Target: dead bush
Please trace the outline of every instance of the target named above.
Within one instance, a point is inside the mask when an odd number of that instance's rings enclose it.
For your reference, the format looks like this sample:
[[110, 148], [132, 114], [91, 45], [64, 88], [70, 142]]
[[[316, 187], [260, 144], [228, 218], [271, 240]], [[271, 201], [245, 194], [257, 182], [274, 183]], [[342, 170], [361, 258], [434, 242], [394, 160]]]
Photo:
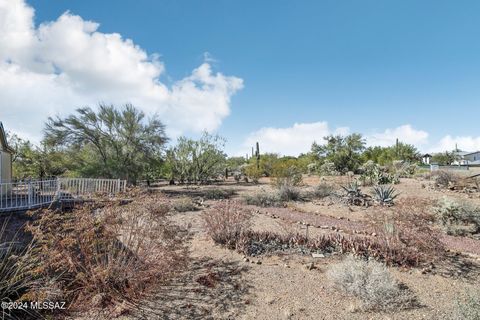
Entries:
[[471, 203], [463, 200], [455, 200], [445, 197], [440, 200], [434, 210], [437, 222], [443, 227], [448, 234], [461, 236], [472, 235], [480, 232], [480, 209]]
[[246, 195], [244, 198], [245, 202], [249, 205], [253, 205], [263, 207], [278, 207], [283, 205], [283, 203], [278, 194], [276, 193], [259, 192], [252, 195]]
[[173, 205], [174, 210], [178, 212], [184, 212], [193, 211], [197, 210], [197, 207], [191, 198], [187, 197], [184, 197], [174, 200]]
[[89, 310], [94, 307], [105, 309], [120, 304], [131, 307], [160, 283], [169, 279], [177, 271], [182, 270], [185, 263], [185, 249], [183, 245], [183, 232], [169, 223], [164, 209], [154, 210], [157, 204], [155, 199], [145, 197], [126, 205], [108, 204], [103, 207], [92, 205], [77, 208], [70, 212], [62, 212], [54, 210], [40, 210], [35, 215], [36, 220], [28, 228], [32, 233], [38, 248], [38, 264], [33, 273], [42, 279], [44, 285], [37, 287], [33, 294], [33, 299], [41, 301], [52, 300], [62, 300], [68, 302], [70, 310]]
[[333, 186], [326, 183], [321, 183], [318, 185], [311, 191], [310, 196], [315, 199], [322, 199], [328, 197], [334, 193], [334, 188]]
[[[2, 319], [14, 319], [31, 318], [40, 317], [32, 310], [26, 309], [22, 310], [15, 308], [9, 308], [8, 303], [24, 301], [28, 298], [30, 292], [36, 285], [37, 280], [32, 273], [36, 259], [32, 242], [25, 247], [20, 247], [16, 241], [18, 237], [7, 238], [6, 234], [7, 222], [0, 228], [0, 301], [2, 304]], [[2, 303], [7, 303], [6, 307]]]
[[459, 178], [458, 174], [442, 170], [438, 170], [433, 172], [432, 175], [434, 178], [435, 184], [436, 186], [446, 188], [453, 184], [455, 184], [459, 179]]
[[239, 203], [232, 201], [223, 201], [208, 209], [203, 214], [203, 218], [207, 233], [211, 237], [215, 243], [225, 246], [231, 249], [237, 249], [237, 244], [242, 235], [249, 230], [252, 213], [244, 208]]
[[366, 261], [362, 259], [357, 259], [352, 256], [349, 256], [341, 262], [332, 266], [328, 271], [327, 275], [333, 282], [336, 287], [345, 292], [352, 295], [361, 300], [363, 308], [369, 310], [375, 309], [382, 310], [396, 310], [410, 308], [414, 305], [415, 300], [411, 292], [398, 284], [384, 265], [375, 261]]
[[375, 246], [370, 250], [375, 253], [374, 257], [376, 257], [390, 265], [416, 266], [434, 261], [445, 254], [445, 249], [440, 239], [439, 233], [431, 224], [432, 216], [411, 206], [404, 206], [395, 210], [384, 210], [382, 213], [371, 216], [370, 226], [375, 232]]
[[302, 195], [300, 190], [296, 187], [290, 184], [285, 183], [285, 184], [279, 186], [277, 193], [278, 194], [278, 198], [282, 201], [297, 201], [302, 199]]

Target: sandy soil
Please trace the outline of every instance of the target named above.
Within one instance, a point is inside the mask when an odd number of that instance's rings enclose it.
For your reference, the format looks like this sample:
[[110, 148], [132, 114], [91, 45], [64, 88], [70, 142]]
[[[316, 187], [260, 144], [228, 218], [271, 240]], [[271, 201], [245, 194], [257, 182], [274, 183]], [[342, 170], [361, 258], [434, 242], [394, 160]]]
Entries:
[[[322, 258], [292, 254], [271, 255], [247, 260], [242, 255], [215, 245], [206, 234], [202, 224], [201, 211], [175, 213], [172, 218], [179, 224], [190, 227], [192, 234], [190, 242], [190, 253], [191, 267], [174, 283], [161, 289], [157, 297], [140, 309], [134, 316], [149, 319], [372, 319], [448, 319], [454, 303], [465, 291], [480, 286], [480, 240], [444, 236], [444, 241], [452, 251], [452, 255], [431, 272], [424, 274], [422, 270], [389, 268], [395, 278], [413, 291], [418, 299], [419, 308], [392, 313], [358, 311], [359, 301], [335, 290], [326, 276], [326, 271], [333, 263], [342, 259], [341, 255], [333, 255]], [[330, 200], [323, 200], [310, 203], [293, 203], [284, 208], [266, 208], [250, 207], [254, 213], [254, 229], [278, 232], [305, 232], [308, 224], [310, 237], [327, 232], [342, 232], [347, 233], [364, 229], [368, 214], [375, 213], [378, 208], [351, 208]], [[436, 191], [429, 188], [430, 182], [413, 179], [404, 179], [396, 188], [402, 193], [397, 201], [422, 200], [426, 207], [444, 196], [459, 198], [468, 198], [480, 204], [480, 196], [448, 191]], [[204, 188], [215, 188], [210, 186], [200, 188], [194, 187], [168, 186], [159, 189], [173, 199], [185, 195], [200, 197]], [[271, 189], [267, 180], [256, 186], [230, 183], [223, 187], [234, 188], [240, 197], [245, 194]], [[204, 275], [213, 275], [216, 284], [207, 287], [198, 280]], [[307, 178], [305, 188], [320, 183], [320, 178]], [[347, 177], [336, 177], [327, 182], [337, 185], [346, 181]], [[306, 267], [313, 262], [315, 267], [311, 269]], [[206, 207], [213, 202], [207, 200]]]

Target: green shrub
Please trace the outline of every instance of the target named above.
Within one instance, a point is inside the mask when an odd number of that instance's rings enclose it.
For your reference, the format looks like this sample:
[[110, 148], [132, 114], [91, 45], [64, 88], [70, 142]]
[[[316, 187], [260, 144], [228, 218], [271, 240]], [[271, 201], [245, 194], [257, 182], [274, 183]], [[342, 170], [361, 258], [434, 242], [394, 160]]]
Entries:
[[375, 261], [366, 261], [349, 256], [341, 262], [332, 266], [328, 271], [327, 275], [333, 282], [336, 287], [345, 292], [351, 294], [362, 301], [362, 307], [369, 310], [373, 309], [384, 310], [395, 310], [408, 308], [412, 307], [414, 300], [415, 300], [410, 292], [400, 286], [392, 276], [384, 265]]

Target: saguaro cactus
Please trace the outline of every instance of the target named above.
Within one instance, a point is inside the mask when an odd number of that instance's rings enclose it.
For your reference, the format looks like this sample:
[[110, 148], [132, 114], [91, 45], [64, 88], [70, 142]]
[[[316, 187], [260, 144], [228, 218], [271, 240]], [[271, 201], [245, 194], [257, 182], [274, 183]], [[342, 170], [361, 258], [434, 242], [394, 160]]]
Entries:
[[260, 157], [259, 142], [256, 142], [256, 153], [255, 151], [256, 159], [257, 168], [259, 171], [260, 163]]

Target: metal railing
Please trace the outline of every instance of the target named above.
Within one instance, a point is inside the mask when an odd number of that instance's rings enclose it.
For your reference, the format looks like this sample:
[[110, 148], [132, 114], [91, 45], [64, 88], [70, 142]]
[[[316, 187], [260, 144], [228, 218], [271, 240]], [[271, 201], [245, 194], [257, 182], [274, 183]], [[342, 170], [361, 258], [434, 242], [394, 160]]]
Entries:
[[78, 200], [86, 200], [98, 194], [113, 195], [125, 191], [126, 187], [126, 181], [117, 179], [101, 179], [79, 178], [57, 178], [55, 179], [0, 183], [0, 211], [12, 211], [37, 208], [48, 205], [55, 201]]

